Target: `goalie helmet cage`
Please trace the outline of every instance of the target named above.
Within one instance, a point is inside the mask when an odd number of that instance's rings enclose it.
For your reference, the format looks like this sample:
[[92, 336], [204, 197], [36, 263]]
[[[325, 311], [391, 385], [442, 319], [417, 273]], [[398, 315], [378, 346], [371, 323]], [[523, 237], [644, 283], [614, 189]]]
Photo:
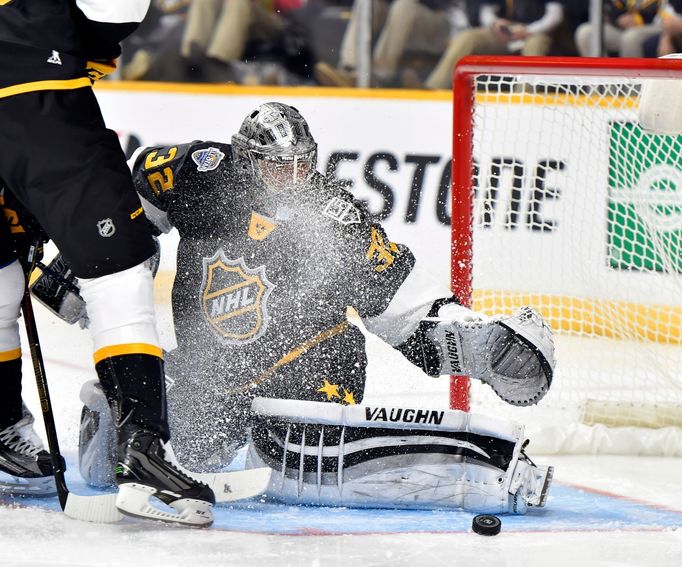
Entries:
[[454, 408], [491, 413], [524, 423], [535, 452], [682, 455], [682, 137], [645, 133], [636, 122], [639, 96], [643, 80], [682, 79], [682, 61], [669, 59], [575, 58], [502, 56], [470, 56], [459, 61], [454, 78], [452, 198], [452, 287], [462, 302], [488, 314], [508, 313], [525, 304], [538, 308], [555, 332], [557, 366], [551, 390], [537, 406], [516, 409], [503, 403], [484, 385], [453, 377], [449, 404]]

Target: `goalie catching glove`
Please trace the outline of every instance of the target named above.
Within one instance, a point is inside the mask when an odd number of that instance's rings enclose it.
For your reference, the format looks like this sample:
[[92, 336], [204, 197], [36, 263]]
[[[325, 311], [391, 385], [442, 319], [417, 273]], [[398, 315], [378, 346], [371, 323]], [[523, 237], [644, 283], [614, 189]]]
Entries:
[[441, 364], [440, 374], [466, 375], [489, 385], [501, 399], [512, 405], [523, 406], [535, 404], [546, 394], [551, 384], [555, 364], [553, 340], [551, 330], [538, 312], [529, 307], [523, 307], [511, 316], [485, 317], [457, 304], [451, 303], [440, 307], [437, 318], [425, 318], [433, 324], [426, 333], [439, 351]]

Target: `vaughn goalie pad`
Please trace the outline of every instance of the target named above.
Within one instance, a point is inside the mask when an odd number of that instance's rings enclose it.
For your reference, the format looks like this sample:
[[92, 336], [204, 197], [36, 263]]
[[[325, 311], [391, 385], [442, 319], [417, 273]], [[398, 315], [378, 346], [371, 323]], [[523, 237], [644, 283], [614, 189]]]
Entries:
[[530, 506], [544, 506], [553, 468], [537, 468], [523, 452], [523, 426], [503, 420], [452, 410], [375, 406], [342, 406], [338, 404], [257, 398], [252, 403], [252, 424], [247, 466], [270, 466], [273, 472], [266, 495], [274, 499], [293, 504], [383, 508], [459, 508], [475, 512], [524, 514]]

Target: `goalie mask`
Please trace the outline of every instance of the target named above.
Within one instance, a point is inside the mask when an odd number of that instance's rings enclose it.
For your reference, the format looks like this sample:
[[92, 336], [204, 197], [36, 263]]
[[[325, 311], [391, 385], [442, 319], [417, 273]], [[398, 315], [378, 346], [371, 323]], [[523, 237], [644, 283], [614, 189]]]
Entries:
[[246, 117], [239, 130], [232, 138], [233, 155], [238, 166], [249, 170], [266, 188], [276, 191], [295, 187], [308, 181], [316, 171], [317, 157], [317, 145], [309, 130], [308, 124], [296, 108], [281, 103], [273, 102], [263, 104]]

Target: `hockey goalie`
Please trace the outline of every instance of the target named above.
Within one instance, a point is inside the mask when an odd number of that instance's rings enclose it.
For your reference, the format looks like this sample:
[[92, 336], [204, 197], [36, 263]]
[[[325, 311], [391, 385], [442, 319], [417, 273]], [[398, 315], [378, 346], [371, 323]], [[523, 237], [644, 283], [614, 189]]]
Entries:
[[[178, 347], [167, 354], [168, 404], [174, 451], [182, 465], [194, 471], [220, 470], [229, 465], [238, 450], [247, 445], [247, 466], [273, 468], [267, 496], [290, 503], [377, 507], [456, 507], [474, 511], [523, 514], [530, 506], [544, 506], [553, 470], [536, 466], [526, 455], [523, 427], [503, 420], [456, 411], [362, 405], [367, 363], [364, 334], [346, 316], [351, 306], [366, 327], [431, 376], [466, 375], [485, 383], [509, 404], [524, 406], [538, 403], [550, 388], [555, 361], [551, 331], [537, 312], [527, 307], [509, 316], [486, 317], [460, 305], [447, 289], [434, 281], [405, 245], [395, 244], [350, 194], [316, 171], [317, 145], [304, 118], [293, 106], [267, 102], [249, 114], [229, 144], [209, 141], [140, 149], [131, 159], [132, 174], [149, 220], [164, 234], [175, 227], [180, 236], [171, 302]], [[80, 456], [81, 473], [93, 484], [106, 484], [112, 477], [110, 451], [113, 427], [104, 397], [93, 383], [84, 385]], [[48, 302], [67, 319], [79, 318], [71, 298]], [[33, 292], [47, 281], [36, 282]]]

